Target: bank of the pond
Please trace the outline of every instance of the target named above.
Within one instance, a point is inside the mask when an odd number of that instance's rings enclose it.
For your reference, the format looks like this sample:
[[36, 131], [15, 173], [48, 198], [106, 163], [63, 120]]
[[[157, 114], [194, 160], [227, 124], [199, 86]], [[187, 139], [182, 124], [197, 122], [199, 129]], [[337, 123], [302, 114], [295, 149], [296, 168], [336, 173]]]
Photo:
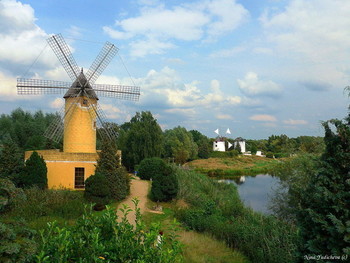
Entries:
[[177, 210], [175, 214], [178, 219], [190, 229], [200, 232], [205, 232], [209, 233], [218, 239], [225, 241], [228, 246], [236, 248], [249, 258], [251, 262], [289, 263], [290, 262], [297, 262], [295, 253], [298, 241], [297, 231], [294, 226], [282, 222], [271, 216], [264, 215], [244, 206], [243, 202], [240, 199], [236, 187], [231, 184], [226, 184], [220, 183], [194, 171], [185, 170], [178, 168], [177, 174], [179, 183], [179, 191], [178, 198], [184, 200], [190, 207]]
[[205, 174], [211, 177], [229, 178], [232, 177], [245, 175], [249, 175], [264, 174], [271, 173], [278, 163], [286, 159], [275, 159], [256, 156], [251, 156], [239, 155], [239, 156], [223, 158], [215, 158], [201, 159], [195, 160], [185, 164], [185, 167], [192, 169], [199, 173]]
[[279, 183], [279, 178], [272, 176], [268, 174], [260, 174], [253, 176], [241, 176], [233, 177], [229, 179], [219, 179], [218, 182], [223, 183], [230, 184], [234, 184], [237, 188], [240, 197], [243, 202], [247, 206], [251, 208], [255, 211], [263, 213], [267, 215], [272, 213], [268, 210], [269, 204], [269, 199], [273, 193], [273, 189], [276, 189]]

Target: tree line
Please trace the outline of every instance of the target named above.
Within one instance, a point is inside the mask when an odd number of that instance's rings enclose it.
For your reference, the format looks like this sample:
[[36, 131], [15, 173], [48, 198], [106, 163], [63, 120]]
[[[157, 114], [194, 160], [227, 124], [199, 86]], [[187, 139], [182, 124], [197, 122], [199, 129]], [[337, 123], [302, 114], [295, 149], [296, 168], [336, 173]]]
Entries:
[[[129, 170], [133, 170], [144, 158], [159, 157], [175, 163], [182, 164], [190, 160], [198, 158], [209, 158], [212, 154], [212, 145], [215, 138], [209, 138], [197, 130], [186, 130], [186, 128], [179, 126], [163, 131], [151, 112], [147, 111], [143, 111], [135, 114], [130, 121], [119, 125], [115, 123], [108, 123], [119, 135], [115, 142], [117, 146], [122, 152], [122, 157], [123, 165]], [[57, 117], [57, 113], [43, 113], [41, 110], [34, 113], [24, 111], [20, 108], [13, 110], [10, 114], [2, 114], [0, 117], [0, 152], [4, 149], [6, 145], [12, 144], [11, 148], [17, 148], [13, 163], [20, 159], [23, 160], [23, 152], [27, 150], [55, 149], [62, 149], [63, 142], [56, 143], [43, 136], [44, 132], [48, 127]], [[247, 151], [251, 151], [253, 155], [258, 149], [271, 156], [282, 157], [301, 152], [310, 153], [321, 153], [324, 148], [323, 137], [301, 136], [294, 138], [290, 138], [286, 135], [271, 135], [268, 139], [260, 140], [246, 140]], [[103, 141], [97, 132], [97, 148], [101, 149]], [[233, 143], [234, 139], [227, 139]]]

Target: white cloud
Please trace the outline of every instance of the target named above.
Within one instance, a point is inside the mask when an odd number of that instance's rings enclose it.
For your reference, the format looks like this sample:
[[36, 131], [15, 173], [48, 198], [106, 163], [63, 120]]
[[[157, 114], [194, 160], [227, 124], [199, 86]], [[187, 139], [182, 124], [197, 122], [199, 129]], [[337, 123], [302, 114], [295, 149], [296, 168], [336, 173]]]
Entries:
[[[36, 59], [38, 57], [36, 64], [40, 67], [52, 67], [57, 63], [52, 52], [43, 52], [39, 58], [38, 56], [44, 49], [48, 35], [39, 27], [35, 23], [36, 19], [34, 15], [34, 11], [31, 6], [14, 0], [1, 0], [0, 5], [0, 67], [9, 69], [12, 68], [12, 74], [15, 75], [23, 74]], [[17, 67], [10, 67], [14, 65]]]
[[248, 118], [251, 120], [258, 121], [271, 122], [275, 122], [277, 121], [276, 117], [275, 117], [271, 115], [263, 114], [259, 114], [261, 115], [254, 115]]
[[218, 114], [217, 113], [216, 118], [220, 119], [229, 120], [233, 119], [233, 117], [231, 115], [227, 114]]
[[116, 21], [114, 26], [104, 26], [103, 29], [106, 34], [115, 39], [134, 39], [132, 46], [131, 56], [144, 56], [147, 54], [161, 54], [167, 49], [176, 47], [174, 41], [196, 41], [200, 40], [205, 41], [212, 41], [225, 34], [234, 30], [246, 20], [249, 14], [247, 10], [240, 4], [236, 3], [236, 0], [209, 0], [209, 1], [178, 5], [168, 8], [161, 4], [156, 6], [147, 4], [140, 9], [140, 15]]
[[16, 83], [16, 79], [11, 77], [6, 76], [5, 74], [0, 71], [0, 95], [2, 98], [11, 99], [11, 98], [13, 99], [18, 96], [17, 94]]
[[104, 112], [106, 117], [109, 119], [117, 119], [121, 118], [123, 114], [121, 110], [117, 107], [111, 104], [105, 104], [101, 103], [99, 104], [101, 108]]
[[59, 109], [63, 107], [64, 103], [64, 99], [62, 98], [57, 98], [51, 102], [50, 103], [50, 107], [54, 109]]
[[238, 79], [237, 81], [241, 92], [247, 96], [268, 96], [275, 97], [279, 96], [282, 90], [282, 88], [276, 83], [272, 81], [268, 80], [261, 80], [259, 79], [257, 74], [253, 72], [248, 72], [245, 76], [243, 80]]
[[164, 50], [175, 48], [175, 47], [176, 46], [169, 42], [160, 41], [156, 39], [149, 39], [145, 40], [140, 40], [134, 41], [130, 43], [131, 51], [131, 56], [139, 57], [143, 57], [147, 55], [148, 54], [162, 54], [166, 51]]
[[350, 23], [349, 15], [350, 11], [350, 2], [341, 0], [311, 0], [307, 1], [299, 0], [292, 0], [283, 11], [273, 11], [267, 10], [261, 18], [261, 21], [266, 30], [269, 40], [277, 44], [278, 48], [283, 51], [285, 55], [295, 56], [295, 53], [301, 54], [304, 59], [308, 58], [314, 61], [321, 61], [325, 59], [330, 59], [334, 60], [344, 58], [344, 54], [349, 54], [348, 47], [350, 44], [350, 35], [349, 31]]
[[299, 120], [290, 119], [282, 121], [286, 124], [291, 125], [304, 125], [308, 124], [308, 122], [304, 120]]

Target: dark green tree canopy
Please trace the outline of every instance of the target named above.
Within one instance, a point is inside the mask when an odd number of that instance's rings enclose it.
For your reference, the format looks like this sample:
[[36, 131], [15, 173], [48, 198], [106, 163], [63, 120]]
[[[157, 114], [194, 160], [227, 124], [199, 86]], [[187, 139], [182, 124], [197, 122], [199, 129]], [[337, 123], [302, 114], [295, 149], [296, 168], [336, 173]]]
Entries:
[[182, 164], [191, 159], [196, 159], [198, 152], [198, 146], [194, 141], [191, 132], [189, 132], [183, 127], [179, 126], [169, 130], [166, 130], [164, 134], [165, 138], [164, 149], [164, 157], [173, 157], [176, 163]]
[[23, 172], [20, 176], [20, 184], [25, 187], [37, 186], [38, 187], [42, 189], [46, 189], [47, 187], [47, 167], [45, 162], [43, 158], [35, 151], [34, 151], [30, 157], [25, 163], [24, 171]]
[[126, 171], [125, 168], [120, 165], [120, 160], [117, 154], [117, 149], [114, 144], [107, 141], [108, 142], [103, 142], [101, 152], [99, 152], [99, 157], [96, 168], [95, 173], [105, 177], [107, 180], [111, 198], [115, 199], [120, 200], [124, 199], [129, 193], [130, 189], [130, 180]]
[[119, 147], [122, 151], [123, 156], [122, 160], [124, 165], [129, 169], [134, 169], [134, 166], [140, 163], [143, 159], [153, 157], [160, 157], [162, 153], [163, 138], [163, 134], [161, 129], [157, 121], [149, 111], [141, 112], [142, 113], [137, 112], [135, 116], [130, 120], [130, 122], [122, 125], [120, 135], [118, 142]]
[[325, 130], [325, 137], [324, 139], [326, 147], [325, 151], [321, 158], [321, 165], [319, 173], [312, 177], [308, 186], [301, 198], [301, 209], [297, 215], [304, 246], [302, 246], [301, 253], [332, 255], [340, 255], [345, 254], [350, 255], [350, 155], [350, 113], [344, 121], [334, 119], [323, 123]]

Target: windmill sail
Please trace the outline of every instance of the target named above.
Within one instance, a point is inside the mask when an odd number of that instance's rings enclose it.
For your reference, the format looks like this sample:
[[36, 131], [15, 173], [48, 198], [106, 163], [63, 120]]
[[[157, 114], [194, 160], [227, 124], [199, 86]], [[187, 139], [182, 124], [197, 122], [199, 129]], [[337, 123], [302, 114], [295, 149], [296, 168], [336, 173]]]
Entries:
[[228, 149], [232, 147], [232, 145], [229, 141], [228, 144]]
[[229, 127], [226, 132], [226, 134], [231, 134]]
[[214, 132], [219, 135], [219, 129], [216, 129]]

